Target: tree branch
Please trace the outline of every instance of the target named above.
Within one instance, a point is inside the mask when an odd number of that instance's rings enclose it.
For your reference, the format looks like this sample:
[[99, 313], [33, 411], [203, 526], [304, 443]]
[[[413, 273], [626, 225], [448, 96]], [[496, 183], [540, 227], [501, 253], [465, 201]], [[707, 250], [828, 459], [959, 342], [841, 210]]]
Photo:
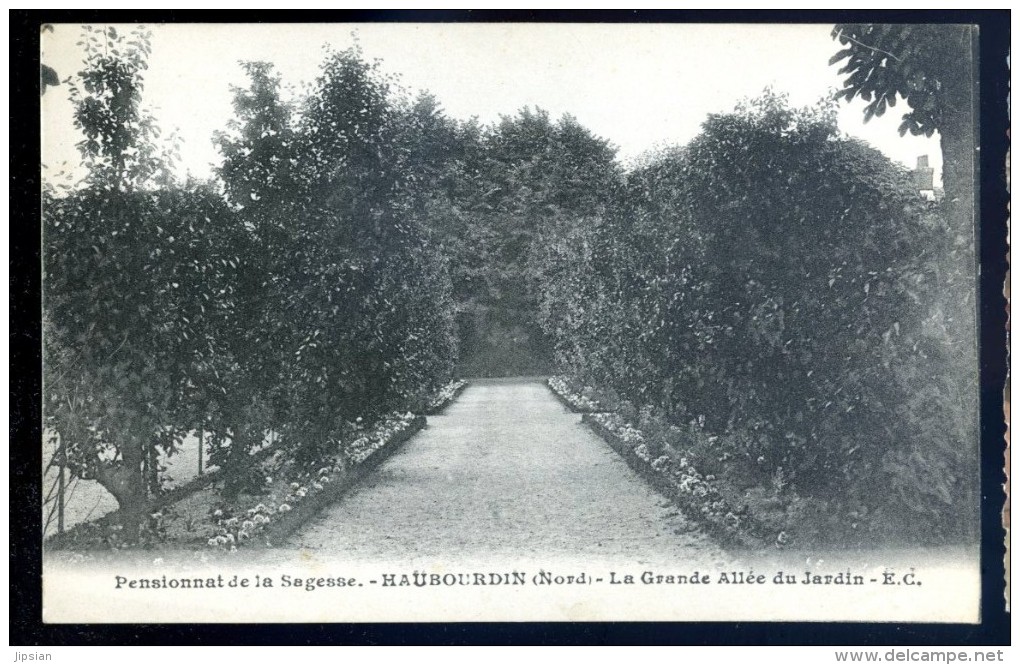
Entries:
[[887, 51], [864, 43], [856, 39], [842, 30], [841, 28], [837, 33], [836, 37], [837, 39], [841, 36], [845, 36], [849, 40], [863, 47], [871, 50], [875, 52], [884, 54], [892, 58], [898, 62], [902, 62], [902, 59]]

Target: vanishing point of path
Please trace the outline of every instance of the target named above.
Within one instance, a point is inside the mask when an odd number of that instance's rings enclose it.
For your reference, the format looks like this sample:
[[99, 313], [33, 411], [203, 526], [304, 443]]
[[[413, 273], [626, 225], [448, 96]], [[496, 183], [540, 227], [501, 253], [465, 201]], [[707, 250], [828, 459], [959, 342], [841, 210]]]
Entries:
[[323, 511], [283, 546], [306, 549], [323, 555], [381, 560], [412, 559], [530, 559], [626, 560], [636, 564], [652, 561], [724, 561], [728, 557], [630, 469], [614, 451], [557, 401], [540, 379], [477, 380], [441, 415], [428, 417], [428, 425], [338, 503]]

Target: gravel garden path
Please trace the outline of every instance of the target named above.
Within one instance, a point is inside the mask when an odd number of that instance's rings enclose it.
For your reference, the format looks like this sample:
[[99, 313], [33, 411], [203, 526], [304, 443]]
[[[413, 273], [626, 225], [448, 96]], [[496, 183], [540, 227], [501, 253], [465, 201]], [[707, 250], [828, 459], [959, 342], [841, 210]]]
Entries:
[[337, 504], [330, 506], [289, 539], [280, 549], [300, 548], [322, 556], [393, 561], [526, 559], [545, 560], [626, 561], [637, 565], [659, 561], [723, 564], [729, 558], [638, 476], [601, 440], [555, 399], [539, 379], [476, 380], [443, 414], [428, 417], [428, 426]]

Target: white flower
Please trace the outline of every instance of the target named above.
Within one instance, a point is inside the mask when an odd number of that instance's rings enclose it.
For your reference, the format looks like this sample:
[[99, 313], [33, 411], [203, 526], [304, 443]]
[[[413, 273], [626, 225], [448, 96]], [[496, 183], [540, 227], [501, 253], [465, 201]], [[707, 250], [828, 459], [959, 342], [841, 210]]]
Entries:
[[220, 517], [224, 514], [222, 510], [220, 509], [216, 509], [213, 513], [214, 518], [215, 517]]
[[242, 529], [249, 529], [253, 527], [254, 526], [254, 522], [250, 520], [245, 520], [241, 525]]
[[214, 538], [210, 538], [208, 541], [208, 545], [214, 547], [218, 545], [219, 544], [218, 540], [215, 536]]
[[291, 510], [291, 506], [286, 503], [284, 503], [279, 506], [279, 512], [287, 512]]

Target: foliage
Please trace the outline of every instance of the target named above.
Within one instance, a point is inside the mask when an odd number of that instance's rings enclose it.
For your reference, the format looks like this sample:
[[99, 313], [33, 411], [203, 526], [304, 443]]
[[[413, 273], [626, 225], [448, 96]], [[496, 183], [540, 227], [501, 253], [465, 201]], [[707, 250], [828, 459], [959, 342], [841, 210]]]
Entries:
[[975, 136], [974, 45], [976, 34], [973, 26], [940, 24], [912, 25], [838, 24], [831, 34], [845, 47], [830, 58], [830, 65], [845, 60], [846, 64], [838, 71], [849, 74], [837, 96], [850, 101], [859, 96], [867, 103], [864, 112], [865, 122], [875, 115], [880, 116], [901, 97], [909, 105], [899, 129], [901, 135], [907, 133], [930, 136], [939, 131], [943, 156], [943, 182], [946, 195], [946, 213], [956, 234], [973, 235], [976, 179], [975, 162], [976, 140]]
[[169, 182], [169, 164], [176, 155], [174, 147], [161, 151], [157, 141], [161, 133], [150, 114], [141, 107], [141, 99], [149, 51], [149, 33], [141, 26], [128, 35], [118, 35], [116, 28], [86, 27], [80, 44], [85, 50], [85, 67], [78, 75], [78, 80], [69, 80], [69, 95], [75, 107], [74, 126], [84, 136], [77, 146], [89, 171], [91, 186], [128, 190], [151, 181]]
[[208, 191], [151, 188], [167, 181], [166, 154], [154, 141], [158, 132], [139, 104], [148, 43], [143, 29], [122, 37], [113, 28], [85, 30], [86, 67], [68, 89], [76, 108], [75, 123], [85, 137], [78, 145], [89, 171], [86, 188], [72, 192], [46, 191], [44, 201], [47, 425], [62, 436], [69, 466], [80, 475], [97, 479], [119, 500], [131, 540], [141, 525], [147, 494], [159, 490], [155, 449], [172, 452], [194, 420], [193, 398], [203, 367], [216, 352], [208, 337], [220, 314], [217, 295], [229, 282], [234, 249], [222, 236], [223, 203]]
[[430, 234], [427, 198], [434, 167], [412, 157], [418, 127], [404, 120], [420, 110], [392, 94], [384, 78], [355, 52], [328, 53], [320, 76], [299, 110], [281, 100], [279, 81], [264, 62], [245, 65], [252, 85], [234, 91], [237, 120], [215, 139], [224, 155], [220, 193], [211, 185], [172, 182], [172, 154], [156, 145], [158, 130], [140, 105], [147, 42], [143, 31], [125, 38], [109, 30], [85, 30], [86, 67], [70, 88], [89, 177], [79, 191], [47, 191], [44, 209], [47, 425], [62, 437], [72, 471], [100, 482], [118, 499], [128, 541], [138, 538], [152, 494], [162, 491], [156, 452], [171, 454], [191, 430], [207, 430], [212, 463], [226, 469], [226, 495], [259, 490], [266, 479], [249, 460], [270, 433], [301, 462], [337, 452], [344, 434], [391, 411], [422, 407], [450, 378], [456, 355], [450, 282], [445, 262]]
[[540, 373], [550, 369], [550, 345], [538, 322], [538, 286], [544, 281], [541, 258], [546, 243], [568, 231], [568, 227], [603, 208], [611, 198], [620, 177], [611, 145], [591, 133], [568, 115], [554, 122], [545, 111], [526, 108], [488, 128], [465, 122], [452, 131], [453, 146], [441, 204], [448, 222], [438, 230], [450, 263], [459, 311], [460, 335], [463, 352], [462, 373], [492, 375]]
[[[699, 138], [630, 174], [622, 200], [603, 217], [549, 247], [550, 284], [543, 297], [544, 324], [555, 340], [558, 361], [584, 382], [609, 388], [623, 401], [652, 407], [671, 423], [696, 427], [720, 438], [707, 468], [729, 474], [741, 487], [766, 486], [779, 474], [785, 492], [824, 502], [838, 512], [885, 512], [875, 526], [918, 534], [935, 523], [947, 531], [963, 532], [968, 525], [948, 518], [971, 514], [959, 507], [976, 492], [972, 385], [965, 374], [939, 371], [953, 355], [955, 339], [927, 324], [937, 294], [947, 286], [945, 264], [936, 272], [930, 249], [942, 242], [929, 211], [913, 196], [905, 173], [868, 146], [837, 135], [833, 105], [791, 110], [784, 98], [768, 93], [733, 113], [709, 117]], [[966, 287], [965, 267], [956, 262], [955, 294]]]
[[[174, 154], [141, 104], [147, 35], [92, 28], [85, 31], [86, 67], [68, 86], [89, 174], [82, 188], [44, 193], [46, 425], [62, 439], [72, 471], [100, 481], [118, 500], [129, 540], [140, 534], [151, 497], [162, 490], [156, 454], [171, 454], [195, 428], [207, 431], [213, 463], [229, 471], [226, 495], [264, 490], [265, 475], [249, 462], [269, 437], [308, 474], [326, 457], [358, 455], [357, 432], [392, 413], [427, 408], [455, 371], [504, 374], [544, 371], [552, 359], [583, 392], [576, 404], [615, 410], [620, 432], [639, 427], [648, 461], [673, 470], [686, 458], [704, 474], [724, 479], [718, 504], [750, 506], [776, 532], [847, 537], [854, 530], [919, 537], [960, 535], [973, 515], [976, 477], [972, 241], [957, 219], [916, 199], [905, 170], [836, 130], [834, 103], [798, 110], [773, 93], [706, 121], [701, 134], [686, 147], [664, 151], [624, 176], [611, 146], [568, 116], [554, 122], [544, 111], [525, 109], [491, 126], [451, 120], [428, 94], [412, 98], [356, 50], [327, 51], [318, 77], [295, 103], [284, 99], [279, 78], [268, 63], [245, 63], [249, 85], [235, 89], [235, 119], [215, 140], [224, 158], [215, 184], [173, 181]], [[953, 135], [946, 88], [901, 67], [895, 74], [873, 70], [853, 45], [846, 97], [871, 96], [875, 114], [903, 93], [914, 108], [910, 127]], [[915, 33], [841, 28], [850, 41], [872, 36], [923, 52]]]
[[834, 27], [832, 34], [844, 47], [829, 59], [830, 65], [846, 60], [839, 73], [848, 75], [838, 95], [851, 102], [857, 96], [867, 102], [864, 112], [865, 120], [883, 115], [887, 107], [895, 107], [898, 97], [906, 101], [910, 108], [905, 112], [899, 130], [901, 135], [908, 131], [912, 134], [930, 136], [946, 124], [957, 105], [969, 107], [969, 100], [954, 100], [947, 95], [959, 87], [960, 66], [965, 63], [970, 47], [970, 28], [962, 25], [933, 24], [923, 25], [893, 24], [841, 24]]
[[222, 231], [228, 212], [219, 197], [205, 190], [124, 191], [88, 189], [60, 198], [47, 198], [45, 206], [46, 236], [45, 268], [47, 332], [47, 423], [63, 435], [71, 467], [84, 477], [95, 477], [126, 507], [144, 503], [147, 492], [160, 490], [158, 483], [141, 475], [143, 465], [155, 474], [155, 448], [171, 453], [199, 419], [198, 404], [225, 387], [216, 374], [216, 365], [224, 361], [218, 331], [232, 314], [222, 292], [230, 290], [239, 249]]
[[[261, 362], [252, 368], [252, 392], [238, 394], [267, 416], [264, 425], [295, 447], [298, 457], [312, 462], [336, 447], [356, 417], [372, 418], [398, 407], [416, 406], [448, 380], [456, 354], [448, 278], [444, 263], [430, 239], [420, 182], [429, 178], [429, 165], [412, 160], [417, 127], [406, 121], [405, 103], [391, 95], [389, 82], [355, 51], [328, 52], [321, 73], [297, 114], [279, 99], [279, 81], [265, 63], [246, 64], [252, 86], [235, 92], [236, 124], [217, 140], [225, 156], [221, 174], [240, 221], [253, 235], [252, 277], [242, 283], [247, 320], [262, 322], [241, 340], [248, 353], [257, 348]], [[248, 425], [241, 450], [247, 452], [261, 441], [261, 430]], [[252, 420], [238, 403], [236, 432]], [[230, 456], [236, 444], [219, 445], [217, 454]]]

